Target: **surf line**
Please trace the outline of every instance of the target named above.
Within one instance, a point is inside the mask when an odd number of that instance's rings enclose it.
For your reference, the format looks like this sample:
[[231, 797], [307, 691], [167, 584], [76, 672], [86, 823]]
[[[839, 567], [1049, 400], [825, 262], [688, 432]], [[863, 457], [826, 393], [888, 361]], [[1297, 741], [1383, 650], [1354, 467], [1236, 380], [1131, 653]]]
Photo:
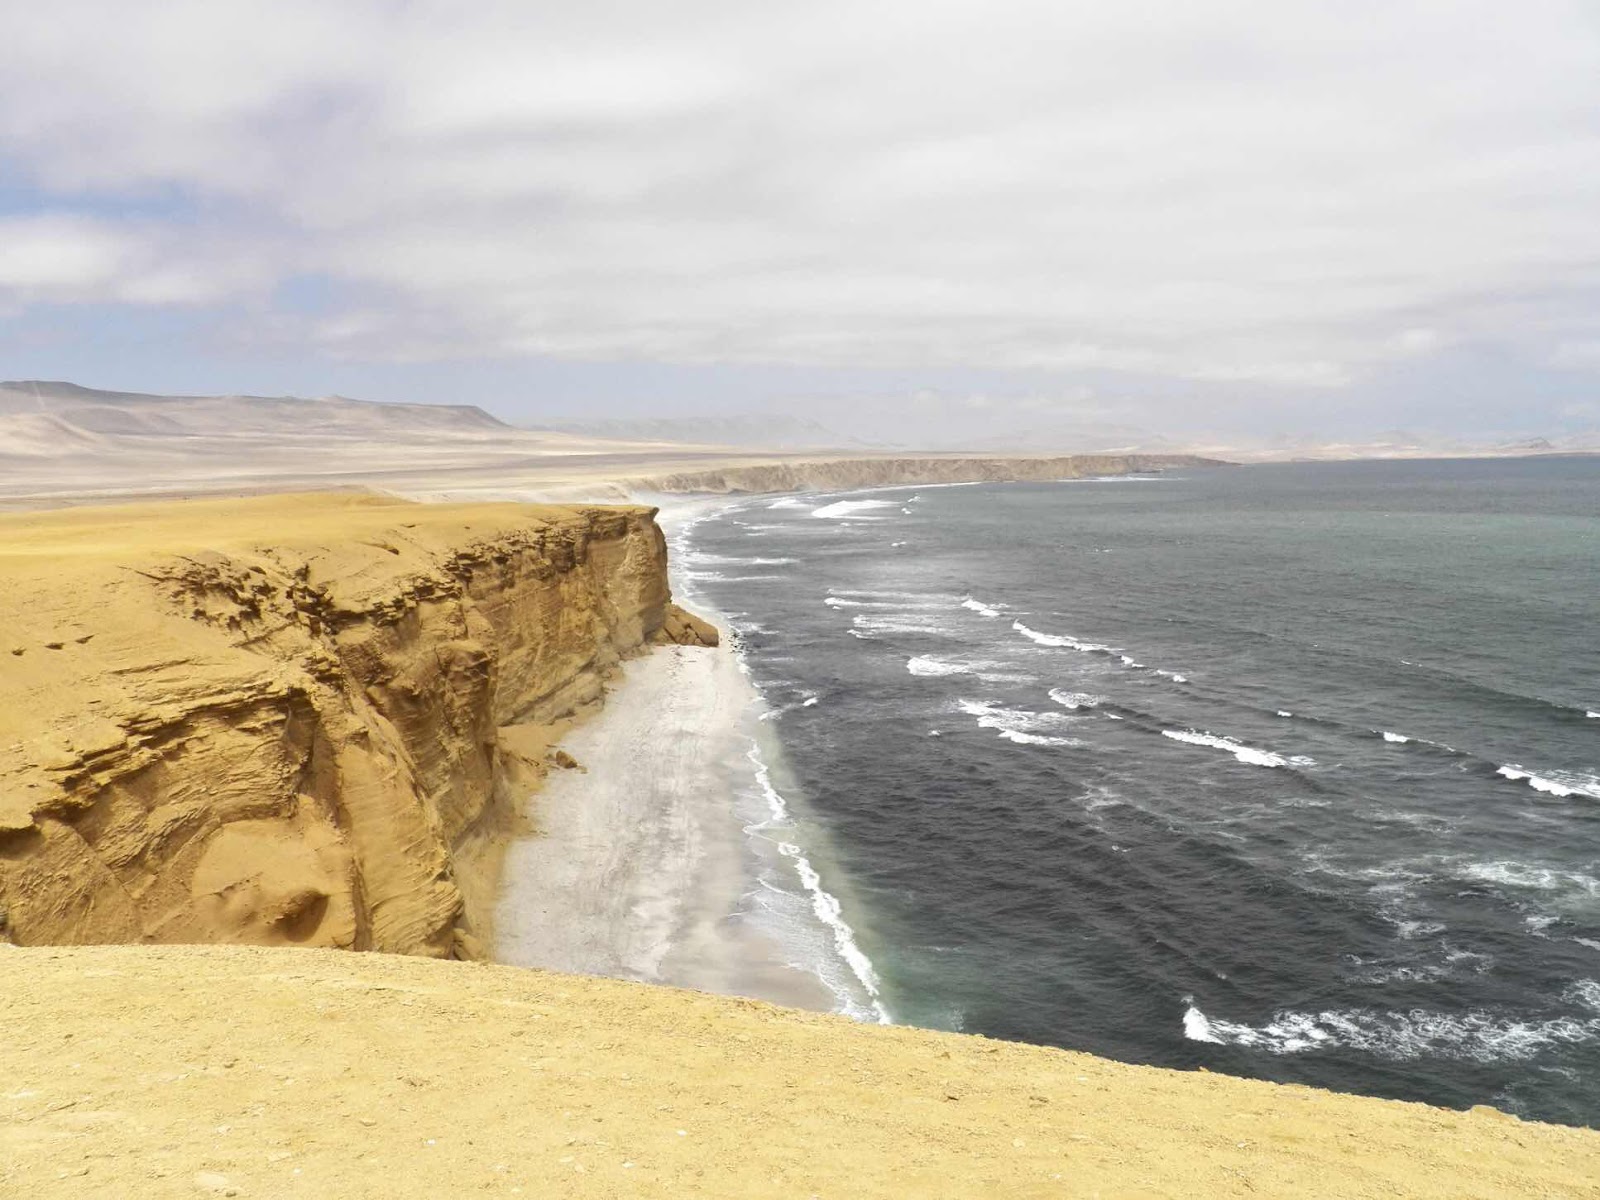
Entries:
[[[806, 967], [833, 992], [844, 1015], [881, 1024], [894, 1023], [881, 995], [881, 980], [871, 960], [862, 949], [837, 897], [824, 887], [821, 875], [797, 839], [797, 830], [788, 802], [773, 783], [770, 767], [762, 755], [759, 741], [751, 736], [746, 754], [755, 783], [767, 805], [768, 819], [746, 829], [747, 836], [761, 837], [772, 845], [793, 870], [812, 914], [831, 942], [832, 950], [858, 985], [867, 1002], [863, 1005], [852, 989], [836, 986], [830, 981], [828, 968]], [[693, 572], [687, 569], [700, 559], [692, 543], [691, 533], [701, 524], [749, 507], [754, 501], [739, 500], [685, 522], [670, 545], [670, 553], [677, 555], [683, 576], [680, 589], [686, 601], [726, 622], [728, 618], [692, 584]], [[754, 686], [751, 665], [737, 639], [729, 642], [741, 674]]]

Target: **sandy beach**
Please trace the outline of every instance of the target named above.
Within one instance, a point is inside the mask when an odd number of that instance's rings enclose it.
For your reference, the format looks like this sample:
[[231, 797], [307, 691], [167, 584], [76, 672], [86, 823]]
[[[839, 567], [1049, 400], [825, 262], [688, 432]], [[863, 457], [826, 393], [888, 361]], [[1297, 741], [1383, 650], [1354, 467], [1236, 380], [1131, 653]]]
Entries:
[[581, 769], [554, 772], [528, 803], [534, 836], [517, 839], [507, 851], [495, 921], [494, 959], [509, 964], [664, 983], [826, 1011], [834, 1006], [833, 996], [812, 976], [787, 964], [783, 949], [753, 927], [742, 912], [750, 875], [738, 794], [749, 768], [746, 759], [759, 699], [741, 673], [731, 649], [666, 647], [628, 663], [601, 710], [562, 741]]
[[767, 762], [781, 752], [764, 723], [765, 702], [744, 672], [724, 615], [707, 606], [692, 588], [686, 531], [696, 522], [737, 502], [724, 497], [667, 497], [641, 492], [637, 501], [659, 506], [658, 522], [669, 539], [673, 592], [695, 612], [719, 625], [725, 636], [719, 647], [663, 647], [625, 663], [603, 701], [560, 739], [581, 769], [554, 771], [523, 803], [520, 825], [532, 833], [516, 838], [505, 851], [490, 957], [508, 964], [655, 982], [820, 1011], [847, 1011], [858, 1017], [884, 1019], [873, 993], [875, 979], [829, 886], [812, 868], [822, 830], [798, 831], [791, 801], [774, 791]]

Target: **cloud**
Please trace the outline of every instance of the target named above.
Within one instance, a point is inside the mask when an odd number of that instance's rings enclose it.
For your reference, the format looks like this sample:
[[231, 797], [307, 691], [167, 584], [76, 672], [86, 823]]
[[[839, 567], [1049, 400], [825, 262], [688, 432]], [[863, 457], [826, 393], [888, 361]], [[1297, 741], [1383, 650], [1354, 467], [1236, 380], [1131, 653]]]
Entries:
[[[1550, 362], [1600, 337], [1590, 297], [1600, 281], [1600, 21], [1586, 0], [1411, 0], [1378, 6], [1142, 0], [1116, 5], [830, 2], [805, 5], [686, 4], [174, 3], [151, 7], [63, 0], [8, 16], [12, 68], [0, 80], [0, 160], [41, 198], [0, 230], [0, 303], [242, 304], [273, 342], [370, 362], [487, 357], [1101, 373], [1327, 390], [1470, 339], [1492, 339]], [[283, 282], [314, 271], [339, 284], [332, 310], [304, 311], [279, 299]]]
[[1563, 368], [1586, 370], [1600, 370], [1600, 338], [1589, 340], [1559, 342], [1554, 349], [1550, 360], [1552, 365]]

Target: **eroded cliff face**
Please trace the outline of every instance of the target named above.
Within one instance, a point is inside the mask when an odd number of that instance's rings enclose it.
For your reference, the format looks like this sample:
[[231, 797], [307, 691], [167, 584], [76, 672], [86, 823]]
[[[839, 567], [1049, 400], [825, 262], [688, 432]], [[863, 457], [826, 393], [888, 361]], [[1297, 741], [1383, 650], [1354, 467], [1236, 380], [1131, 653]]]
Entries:
[[1100, 454], [1045, 457], [985, 457], [953, 456], [832, 458], [800, 461], [746, 463], [663, 475], [631, 481], [635, 488], [663, 493], [727, 493], [844, 490], [871, 487], [944, 483], [1045, 481], [1138, 473], [1176, 468], [1226, 465], [1220, 461], [1192, 455]]
[[91, 509], [0, 519], [0, 935], [20, 944], [138, 941], [290, 943], [435, 955], [471, 953], [475, 939], [463, 923], [455, 851], [505, 800], [502, 728], [546, 725], [597, 699], [618, 661], [654, 641], [714, 642], [716, 632], [670, 604], [663, 539], [649, 508], [555, 508], [518, 505], [415, 505], [376, 497], [325, 495]]

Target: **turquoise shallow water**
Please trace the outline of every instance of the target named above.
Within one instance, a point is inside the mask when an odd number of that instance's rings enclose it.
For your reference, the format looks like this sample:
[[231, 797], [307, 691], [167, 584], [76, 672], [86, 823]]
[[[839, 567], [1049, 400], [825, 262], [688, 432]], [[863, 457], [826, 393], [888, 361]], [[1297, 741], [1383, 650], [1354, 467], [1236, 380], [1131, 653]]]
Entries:
[[1124, 1059], [1187, 1066], [1461, 1106], [1487, 1102], [1540, 1119], [1600, 1124], [1600, 546], [1600, 459], [1235, 467], [1146, 480], [917, 489], [747, 503], [695, 527], [689, 545], [694, 588], [733, 616], [750, 670], [775, 712], [785, 787], [826, 832], [831, 872], [896, 1020], [1084, 1049]]

